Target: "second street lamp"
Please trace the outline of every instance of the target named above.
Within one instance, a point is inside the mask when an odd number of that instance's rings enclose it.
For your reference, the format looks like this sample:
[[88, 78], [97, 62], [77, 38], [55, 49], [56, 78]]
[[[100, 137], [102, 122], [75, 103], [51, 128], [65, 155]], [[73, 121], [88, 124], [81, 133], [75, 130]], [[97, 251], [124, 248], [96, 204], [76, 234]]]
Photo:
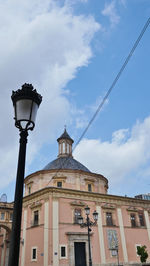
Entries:
[[93, 212], [93, 216], [94, 222], [90, 220], [89, 216], [90, 212], [90, 209], [87, 205], [85, 208], [86, 219], [85, 223], [82, 216], [79, 216], [78, 218], [78, 222], [81, 227], [87, 227], [88, 231], [88, 241], [89, 257], [89, 266], [92, 266], [91, 248], [90, 243], [90, 237], [91, 227], [97, 224], [98, 217], [98, 213], [95, 211]]
[[13, 216], [12, 228], [10, 244], [9, 256], [9, 260], [8, 265], [11, 266], [18, 266], [19, 260], [20, 237], [21, 227], [22, 206], [23, 194], [24, 175], [25, 167], [26, 147], [28, 132], [28, 130], [33, 130], [35, 125], [35, 120], [37, 111], [42, 99], [41, 95], [37, 93], [31, 84], [25, 84], [21, 87], [23, 88], [12, 92], [12, 98], [15, 114], [15, 126], [19, 129], [20, 133], [20, 143], [18, 163], [16, 182], [15, 197], [14, 201]]

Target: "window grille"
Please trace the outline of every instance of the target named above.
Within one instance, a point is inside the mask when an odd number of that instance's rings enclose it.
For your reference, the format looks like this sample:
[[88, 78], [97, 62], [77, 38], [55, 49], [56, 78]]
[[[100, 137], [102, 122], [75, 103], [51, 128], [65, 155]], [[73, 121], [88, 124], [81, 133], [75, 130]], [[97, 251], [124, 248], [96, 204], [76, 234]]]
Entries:
[[74, 223], [78, 223], [78, 217], [81, 216], [81, 209], [75, 209], [74, 212]]
[[142, 212], [140, 213], [139, 214], [139, 218], [140, 226], [145, 226], [144, 215]]
[[39, 211], [37, 209], [35, 212], [34, 210], [34, 215], [33, 224], [34, 226], [39, 224]]
[[107, 226], [112, 226], [113, 225], [112, 214], [113, 213], [107, 212], [106, 213], [106, 222]]
[[61, 188], [62, 186], [62, 182], [60, 181], [57, 182], [57, 187]]
[[131, 221], [131, 225], [132, 227], [136, 227], [136, 219], [135, 214], [131, 214], [130, 217]]
[[88, 191], [91, 192], [92, 192], [92, 185], [90, 184], [88, 184]]

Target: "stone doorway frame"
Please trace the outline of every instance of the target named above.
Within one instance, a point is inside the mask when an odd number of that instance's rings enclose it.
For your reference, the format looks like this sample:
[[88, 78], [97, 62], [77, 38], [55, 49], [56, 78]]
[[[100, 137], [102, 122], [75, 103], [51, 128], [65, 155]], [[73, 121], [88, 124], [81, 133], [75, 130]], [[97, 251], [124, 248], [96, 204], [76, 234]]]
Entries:
[[89, 258], [88, 245], [88, 234], [83, 232], [84, 233], [78, 232], [67, 232], [66, 234], [68, 237], [68, 254], [69, 266], [75, 266], [75, 262], [74, 249], [74, 242], [85, 242], [85, 246], [86, 258], [86, 264], [88, 265]]

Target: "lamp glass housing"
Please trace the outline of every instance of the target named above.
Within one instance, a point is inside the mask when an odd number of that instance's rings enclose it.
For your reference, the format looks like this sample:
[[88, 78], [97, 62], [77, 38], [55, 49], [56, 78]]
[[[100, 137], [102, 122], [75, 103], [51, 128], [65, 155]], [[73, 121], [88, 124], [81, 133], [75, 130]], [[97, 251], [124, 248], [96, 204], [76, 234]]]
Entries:
[[78, 218], [78, 222], [81, 226], [83, 223], [83, 218], [84, 217], [80, 216]]
[[87, 216], [88, 215], [90, 214], [90, 209], [87, 205], [85, 208], [85, 212]]
[[39, 94], [37, 92], [33, 87], [32, 84], [26, 84], [22, 85], [22, 89], [16, 90], [18, 91], [13, 91], [11, 96], [13, 103], [15, 114], [15, 126], [21, 130], [33, 130], [33, 129], [35, 125], [35, 121], [38, 108], [42, 100], [42, 96]]
[[98, 219], [98, 214], [95, 210], [93, 213], [93, 217], [96, 222]]
[[35, 125], [35, 121], [38, 108], [37, 102], [36, 104], [33, 100], [27, 99], [21, 99], [17, 101], [14, 107], [15, 109], [15, 117], [16, 123], [21, 125], [22, 129], [25, 129], [27, 126], [27, 124], [31, 126], [32, 124], [33, 126]]

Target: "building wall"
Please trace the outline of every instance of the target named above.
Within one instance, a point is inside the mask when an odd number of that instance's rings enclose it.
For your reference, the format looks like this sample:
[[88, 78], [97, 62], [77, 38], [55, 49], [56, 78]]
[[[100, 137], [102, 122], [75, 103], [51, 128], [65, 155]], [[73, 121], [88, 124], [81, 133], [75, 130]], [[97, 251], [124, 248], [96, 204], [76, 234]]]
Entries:
[[[83, 191], [88, 191], [88, 184], [91, 184], [92, 190], [92, 192], [107, 194], [108, 183], [107, 179], [101, 175], [97, 174], [90, 173], [79, 170], [73, 171], [75, 170], [61, 170], [61, 172], [57, 173], [56, 170], [42, 170], [38, 172], [30, 175], [25, 179], [25, 196], [35, 192], [48, 186], [57, 187], [57, 181], [61, 181], [62, 183], [62, 187], [68, 189], [73, 189]], [[29, 194], [29, 186], [30, 188], [30, 192]]]
[[[104, 265], [115, 265], [117, 262], [117, 256], [112, 256], [112, 252], [109, 248], [108, 239], [108, 233], [116, 232], [119, 245], [119, 261], [124, 265], [135, 264], [140, 262], [139, 258], [136, 253], [136, 245], [146, 245], [150, 255], [150, 241], [146, 225], [141, 227], [138, 220], [138, 211], [147, 211], [149, 222], [150, 220], [149, 213], [150, 207], [150, 203], [147, 201], [122, 197], [113, 196], [94, 192], [82, 191], [63, 188], [49, 187], [31, 194], [24, 198], [24, 210], [27, 210], [27, 221], [25, 250], [25, 262], [20, 266], [35, 265], [39, 266], [43, 265], [64, 266], [74, 266], [74, 242], [85, 242], [87, 254], [86, 255], [88, 263], [87, 234], [87, 228], [80, 228], [79, 224], [74, 224], [74, 209], [80, 209], [83, 216], [85, 219], [84, 209], [87, 204], [91, 210], [90, 218], [92, 219], [92, 214], [94, 210], [98, 210], [99, 214], [98, 224], [92, 227], [91, 244], [93, 266]], [[32, 219], [32, 211], [38, 207], [40, 211], [39, 225], [32, 227], [31, 223]], [[134, 212], [137, 216], [137, 227], [133, 228], [131, 226], [130, 214]], [[38, 255], [36, 262], [31, 261], [31, 249], [36, 246]], [[109, 226], [106, 223], [106, 213], [112, 213], [113, 225]], [[61, 246], [66, 246], [66, 258], [61, 258], [60, 253]], [[48, 228], [44, 225], [48, 223]], [[48, 215], [44, 213], [48, 211]]]
[[[99, 215], [97, 226], [92, 226], [91, 239], [91, 246], [93, 266], [112, 265], [117, 265], [117, 258], [110, 249], [113, 239], [117, 238], [119, 247], [119, 260], [121, 264], [126, 265], [132, 264], [134, 266], [140, 262], [140, 260], [136, 253], [136, 245], [146, 245], [149, 255], [148, 261], [150, 262], [150, 202], [145, 200], [136, 199], [109, 195], [105, 193], [99, 193], [103, 187], [105, 190], [106, 181], [99, 175], [83, 173], [74, 171], [64, 171], [58, 177], [64, 177], [65, 182], [62, 188], [57, 188], [55, 182], [57, 180], [55, 173], [45, 172], [32, 175], [26, 181], [26, 189], [31, 183], [31, 193], [25, 196], [23, 202], [22, 225], [20, 248], [20, 266], [75, 266], [74, 249], [74, 242], [86, 242], [86, 256], [87, 266], [89, 257], [88, 248], [87, 228], [82, 228], [75, 223], [74, 216], [75, 210], [81, 210], [81, 213], [85, 220], [85, 214], [84, 209], [87, 204], [90, 208], [90, 218], [93, 219], [92, 214], [96, 209]], [[6, 259], [6, 246], [7, 232], [2, 229], [0, 237], [0, 245], [5, 242], [5, 249], [1, 246], [0, 250], [1, 266], [3, 266]], [[86, 182], [93, 178], [94, 190], [92, 192], [87, 191]], [[145, 225], [140, 226], [139, 213], [143, 211]], [[131, 214], [134, 214], [136, 219], [136, 227], [131, 227]], [[61, 247], [66, 247], [66, 254], [65, 258], [60, 256]], [[34, 213], [38, 210], [38, 223], [34, 225]], [[37, 256], [35, 260], [32, 257], [32, 250], [36, 248]], [[108, 213], [112, 218], [112, 224], [107, 224], [107, 219]], [[8, 214], [6, 217], [7, 218], [1, 226], [8, 224]], [[49, 176], [52, 183], [46, 187]], [[9, 210], [6, 210], [7, 215]]]
[[10, 237], [12, 222], [12, 218], [13, 204], [11, 203], [4, 202], [0, 202], [0, 266], [7, 266], [8, 261], [9, 249], [9, 245]]

